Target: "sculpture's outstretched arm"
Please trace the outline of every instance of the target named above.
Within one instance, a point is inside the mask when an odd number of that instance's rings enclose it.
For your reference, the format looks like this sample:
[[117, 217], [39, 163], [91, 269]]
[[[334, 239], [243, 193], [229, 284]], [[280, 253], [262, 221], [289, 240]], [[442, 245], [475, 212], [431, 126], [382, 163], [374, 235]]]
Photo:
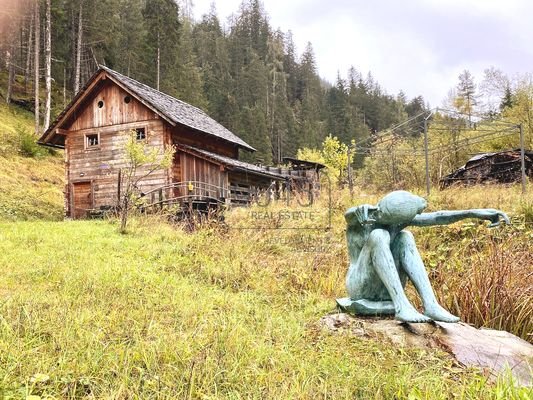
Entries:
[[423, 213], [416, 216], [410, 225], [415, 226], [424, 226], [445, 225], [453, 223], [464, 219], [471, 218], [486, 220], [490, 221], [491, 223], [490, 227], [494, 227], [499, 225], [502, 219], [506, 224], [510, 224], [510, 221], [508, 217], [504, 212], [494, 209], [473, 209], [471, 210], [467, 210], [449, 211], [445, 210], [431, 213]]

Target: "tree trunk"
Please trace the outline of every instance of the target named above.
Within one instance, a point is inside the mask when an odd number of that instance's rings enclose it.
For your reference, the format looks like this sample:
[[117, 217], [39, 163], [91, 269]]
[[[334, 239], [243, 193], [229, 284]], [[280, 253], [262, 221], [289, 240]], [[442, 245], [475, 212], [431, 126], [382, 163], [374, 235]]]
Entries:
[[25, 77], [24, 81], [25, 93], [28, 93], [28, 81], [30, 81], [31, 77], [31, 60], [32, 52], [31, 52], [33, 41], [32, 43], [33, 37], [34, 14], [32, 14], [29, 26], [29, 30], [27, 44], [26, 62], [25, 71]]
[[43, 129], [46, 130], [48, 129], [50, 123], [51, 105], [51, 0], [46, 0], [46, 23], [45, 46], [45, 75], [46, 97], [45, 110], [44, 121], [44, 125]]
[[63, 108], [66, 108], [67, 104], [66, 99], [66, 90], [67, 80], [66, 67], [64, 63], [63, 66]]
[[127, 196], [125, 196], [123, 200], [121, 212], [121, 216], [120, 214], [121, 220], [120, 228], [119, 232], [122, 234], [126, 233], [127, 222], [128, 218], [129, 208], [129, 200]]
[[160, 88], [160, 35], [158, 31], [157, 38], [157, 68], [156, 83], [156, 87], [159, 92]]
[[34, 58], [34, 69], [35, 75], [34, 79], [35, 99], [35, 134], [38, 135], [40, 134], [39, 120], [39, 63], [40, 41], [40, 7], [39, 0], [36, 0], [34, 5], [35, 9], [34, 10], [35, 14], [34, 19], [35, 23]]
[[120, 202], [121, 206], [119, 211], [120, 213], [120, 227], [119, 231], [121, 234], [125, 234], [127, 230], [127, 225], [131, 203], [130, 201], [131, 199], [133, 189], [132, 180], [135, 173], [135, 167], [130, 167], [125, 178], [122, 169], [119, 175], [119, 179], [124, 179], [124, 181], [120, 182], [123, 189], [122, 193], [119, 195], [123, 197], [121, 197]]
[[10, 50], [6, 51], [6, 62], [8, 69], [9, 72], [8, 77], [7, 87], [6, 98], [6, 104], [10, 104], [12, 92], [14, 76], [13, 50], [13, 46], [12, 45]]
[[80, 4], [79, 14], [78, 27], [77, 42], [76, 51], [76, 58], [75, 75], [74, 90], [74, 94], [77, 94], [80, 88], [81, 61], [82, 34], [83, 30], [82, 3], [81, 1]]

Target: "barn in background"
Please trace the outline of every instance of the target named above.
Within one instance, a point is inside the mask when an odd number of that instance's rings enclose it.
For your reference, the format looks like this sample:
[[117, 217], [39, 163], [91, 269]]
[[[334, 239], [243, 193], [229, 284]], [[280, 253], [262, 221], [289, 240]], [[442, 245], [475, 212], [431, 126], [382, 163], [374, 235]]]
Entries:
[[197, 108], [154, 89], [108, 68], [101, 66], [39, 140], [41, 144], [65, 149], [66, 180], [65, 195], [65, 211], [68, 218], [85, 218], [89, 212], [117, 206], [121, 194], [119, 174], [126, 165], [124, 145], [127, 136], [122, 133], [134, 131], [137, 139], [146, 141], [148, 146], [162, 150], [171, 145], [177, 148], [171, 168], [157, 171], [141, 181], [139, 189], [150, 202], [160, 204], [189, 202], [204, 203], [214, 202], [235, 205], [248, 204], [256, 194], [267, 190], [274, 185], [286, 185], [294, 177], [301, 180], [302, 176], [315, 176], [321, 166], [313, 165], [310, 172], [283, 171], [251, 164], [239, 160], [239, 150], [256, 151], [251, 146]]
[[[450, 174], [441, 179], [440, 183], [442, 188], [457, 184], [464, 184], [468, 185], [486, 182], [499, 183], [508, 183], [519, 182], [522, 176], [521, 153], [520, 149], [506, 151], [478, 154], [469, 159], [466, 164]], [[533, 178], [533, 151], [524, 151], [524, 164], [526, 176]]]

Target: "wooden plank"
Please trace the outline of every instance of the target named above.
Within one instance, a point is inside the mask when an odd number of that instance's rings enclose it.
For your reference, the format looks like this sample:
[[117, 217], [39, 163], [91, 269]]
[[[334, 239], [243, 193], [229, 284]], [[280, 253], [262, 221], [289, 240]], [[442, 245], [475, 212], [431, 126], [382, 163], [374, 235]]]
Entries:
[[230, 185], [230, 191], [232, 192], [249, 193], [250, 193], [251, 189], [248, 187], [243, 187], [232, 185]]
[[97, 130], [102, 133], [109, 132], [113, 133], [114, 132], [124, 131], [138, 127], [144, 126], [151, 130], [156, 131], [162, 134], [164, 130], [162, 125], [162, 121], [152, 118], [149, 119], [136, 121], [125, 122], [120, 124], [100, 127], [92, 127], [80, 129], [68, 129], [68, 136], [73, 136], [78, 133], [85, 133], [89, 131], [93, 131]]

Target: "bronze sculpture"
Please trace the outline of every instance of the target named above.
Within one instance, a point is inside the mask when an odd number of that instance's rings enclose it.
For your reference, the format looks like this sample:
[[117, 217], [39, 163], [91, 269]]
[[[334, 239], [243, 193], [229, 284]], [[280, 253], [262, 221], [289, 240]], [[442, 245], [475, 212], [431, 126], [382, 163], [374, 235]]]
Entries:
[[[493, 209], [479, 209], [455, 211], [442, 211], [427, 213], [422, 212], [427, 206], [425, 199], [405, 191], [394, 191], [382, 198], [376, 207], [367, 204], [350, 208], [345, 214], [347, 225], [347, 239], [350, 264], [346, 279], [346, 285], [349, 298], [338, 299], [337, 302], [341, 309], [357, 314], [370, 315], [394, 314], [396, 319], [406, 322], [428, 322], [432, 320], [448, 322], [458, 322], [459, 318], [451, 314], [438, 304], [413, 236], [409, 231], [404, 229], [409, 226], [422, 226], [445, 225], [468, 218], [476, 218], [490, 221], [492, 226], [498, 226], [501, 218], [509, 225], [508, 216], [501, 211]], [[413, 283], [422, 300], [424, 313], [419, 313], [409, 301], [403, 291], [408, 279]]]

